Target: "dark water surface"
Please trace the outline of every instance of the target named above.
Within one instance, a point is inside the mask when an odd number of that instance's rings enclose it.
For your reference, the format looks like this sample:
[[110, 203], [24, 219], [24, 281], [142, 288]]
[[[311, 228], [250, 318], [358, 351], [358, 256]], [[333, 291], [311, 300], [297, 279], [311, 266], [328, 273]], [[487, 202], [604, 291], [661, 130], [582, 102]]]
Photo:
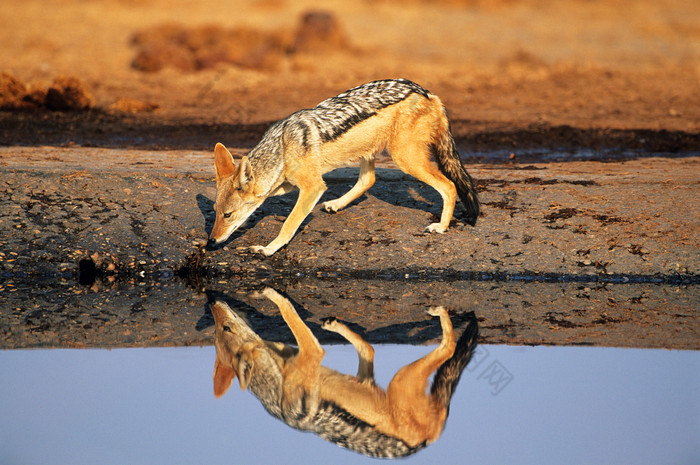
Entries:
[[439, 324], [424, 313], [430, 306], [443, 305], [451, 311], [453, 324], [459, 332], [465, 325], [464, 314], [475, 311], [480, 327], [480, 343], [522, 345], [575, 345], [650, 348], [699, 349], [697, 303], [700, 298], [700, 287], [694, 284], [639, 282], [591, 282], [547, 280], [489, 279], [457, 280], [402, 276], [380, 279], [322, 278], [247, 280], [234, 277], [192, 283], [173, 277], [160, 280], [96, 282], [84, 286], [75, 280], [8, 280], [0, 283], [0, 349], [59, 348], [97, 348], [213, 345], [213, 320], [206, 301], [221, 297], [249, 320], [254, 329], [263, 339], [290, 342], [294, 339], [273, 304], [251, 295], [268, 284], [289, 298], [322, 344], [343, 342], [342, 338], [320, 328], [321, 320], [330, 317], [342, 318], [371, 343], [422, 344], [440, 338]]
[[[325, 463], [368, 463], [371, 459], [346, 451], [311, 434], [295, 431], [265, 412], [255, 397], [234, 387], [220, 400], [214, 398], [212, 390], [214, 347], [96, 350], [0, 350], [0, 464], [120, 464], [271, 463], [298, 464]], [[456, 390], [443, 436], [435, 443], [407, 459], [406, 463], [461, 463], [465, 464], [540, 463], [690, 464], [700, 462], [700, 352], [580, 347], [538, 347], [481, 345]], [[377, 345], [375, 367], [377, 383], [385, 387], [396, 369], [431, 351], [427, 346]], [[350, 345], [327, 346], [326, 364], [345, 373], [354, 373], [357, 356]]]

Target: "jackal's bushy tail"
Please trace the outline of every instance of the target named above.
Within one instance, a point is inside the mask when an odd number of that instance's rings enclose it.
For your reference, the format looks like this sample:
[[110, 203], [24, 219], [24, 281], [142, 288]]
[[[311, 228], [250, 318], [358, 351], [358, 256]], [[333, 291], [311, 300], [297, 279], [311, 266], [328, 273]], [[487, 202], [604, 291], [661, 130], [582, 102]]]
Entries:
[[454, 183], [458, 194], [466, 210], [466, 216], [465, 221], [472, 226], [475, 226], [479, 213], [480, 205], [474, 183], [471, 177], [462, 165], [451, 131], [449, 121], [443, 108], [443, 114], [439, 125], [434, 135], [434, 149], [438, 166], [441, 172]]
[[463, 371], [471, 359], [476, 346], [479, 333], [478, 324], [476, 317], [473, 312], [467, 313], [468, 325], [456, 343], [456, 347], [453, 356], [442, 364], [436, 372], [431, 388], [431, 394], [435, 396], [442, 405], [449, 408], [450, 401], [456, 387]]

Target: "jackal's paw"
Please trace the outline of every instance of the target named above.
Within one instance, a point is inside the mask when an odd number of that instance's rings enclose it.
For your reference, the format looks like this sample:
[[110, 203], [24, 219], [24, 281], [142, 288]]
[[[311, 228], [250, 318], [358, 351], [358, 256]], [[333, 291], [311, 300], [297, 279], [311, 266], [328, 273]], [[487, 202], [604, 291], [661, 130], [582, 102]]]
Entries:
[[271, 256], [276, 251], [269, 248], [270, 247], [260, 246], [252, 246], [251, 245], [250, 250], [255, 253], [259, 253], [266, 256]]
[[330, 318], [325, 318], [322, 323], [322, 329], [324, 329], [330, 331], [335, 331], [339, 323], [335, 317], [328, 317]]
[[441, 234], [446, 232], [447, 228], [442, 226], [440, 223], [431, 223], [426, 229], [427, 232], [433, 233], [437, 233]]
[[322, 204], [322, 208], [326, 211], [330, 213], [335, 213], [339, 211], [342, 207], [341, 207], [333, 201], [327, 201]]
[[447, 310], [442, 306], [434, 306], [436, 307], [431, 307], [427, 310], [427, 314], [431, 315], [432, 316], [440, 316], [444, 314], [447, 314]]

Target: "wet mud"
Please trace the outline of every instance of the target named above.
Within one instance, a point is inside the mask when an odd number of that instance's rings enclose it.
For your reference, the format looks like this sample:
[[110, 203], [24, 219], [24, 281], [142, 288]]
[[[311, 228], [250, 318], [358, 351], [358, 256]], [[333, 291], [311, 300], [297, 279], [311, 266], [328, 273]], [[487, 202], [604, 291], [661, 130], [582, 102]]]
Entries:
[[[317, 206], [291, 242], [271, 258], [249, 252], [247, 247], [272, 241], [295, 201], [296, 193], [269, 199], [223, 246], [213, 250], [204, 247], [213, 219], [214, 184], [210, 153], [193, 151], [153, 152], [130, 150], [1, 148], [3, 160], [0, 205], [0, 283], [3, 312], [0, 327], [3, 347], [209, 344], [212, 326], [205, 304], [212, 295], [222, 295], [260, 324], [259, 331], [270, 339], [288, 339], [278, 315], [248, 297], [250, 292], [269, 284], [290, 297], [313, 325], [329, 315], [343, 319], [374, 342], [424, 343], [438, 337], [424, 312], [430, 305], [444, 305], [452, 311], [457, 327], [461, 313], [475, 311], [485, 343], [596, 345], [697, 349], [700, 338], [696, 304], [698, 300], [698, 206], [687, 202], [697, 190], [698, 158], [643, 158], [617, 163], [590, 161], [559, 163], [466, 164], [477, 183], [484, 211], [474, 229], [456, 218], [445, 235], [427, 234], [424, 229], [440, 211], [439, 195], [382, 160], [374, 188], [343, 211], [328, 215]], [[358, 170], [350, 167], [328, 174], [326, 200], [339, 196], [354, 183]]]
[[439, 341], [440, 329], [425, 312], [432, 305], [449, 307], [454, 326], [460, 330], [467, 324], [466, 313], [474, 310], [479, 321], [482, 344], [552, 345], [578, 345], [655, 348], [698, 349], [697, 315], [693, 308], [699, 297], [697, 286], [648, 284], [531, 283], [458, 280], [312, 278], [290, 279], [253, 279], [249, 278], [201, 279], [196, 283], [171, 275], [163, 275], [156, 279], [111, 280], [100, 278], [92, 283], [79, 284], [75, 278], [32, 280], [14, 278], [1, 281], [4, 311], [0, 320], [0, 344], [3, 348], [60, 347], [107, 347], [209, 345], [213, 337], [213, 321], [206, 302], [215, 298], [224, 300], [246, 317], [257, 332], [266, 339], [294, 343], [293, 338], [273, 304], [254, 296], [266, 284], [279, 290], [292, 300], [300, 314], [322, 343], [344, 343], [340, 337], [319, 328], [324, 318], [337, 317], [372, 343], [424, 344]]

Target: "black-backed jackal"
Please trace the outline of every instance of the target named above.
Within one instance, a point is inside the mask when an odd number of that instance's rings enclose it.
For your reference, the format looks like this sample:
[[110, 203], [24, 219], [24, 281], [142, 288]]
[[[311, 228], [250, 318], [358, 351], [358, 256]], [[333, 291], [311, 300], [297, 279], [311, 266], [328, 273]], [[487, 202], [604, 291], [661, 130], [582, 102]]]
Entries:
[[[321, 365], [325, 352], [311, 331], [298, 315], [290, 301], [271, 288], [267, 288], [262, 293], [277, 305], [298, 344], [298, 349], [278, 342], [263, 341], [225, 302], [217, 301], [210, 305], [216, 326], [215, 332], [216, 360], [213, 378], [215, 397], [223, 396], [237, 376], [241, 389], [251, 391], [269, 413], [295, 428], [313, 432], [325, 439], [357, 452], [376, 457], [397, 457], [410, 455], [436, 440], [442, 433], [454, 389], [477, 344], [478, 326], [474, 315], [456, 344], [450, 319], [444, 307], [432, 307], [428, 313], [440, 317], [443, 335], [439, 346], [422, 358], [399, 369], [385, 391], [374, 383], [373, 363], [374, 353], [373, 347], [342, 323], [334, 319], [325, 320], [323, 328], [340, 334], [353, 344], [360, 356], [357, 376], [342, 374]], [[428, 378], [436, 371], [429, 395], [427, 394]]]
[[[440, 221], [429, 225], [427, 231], [441, 233], [448, 229], [458, 194], [466, 210], [465, 222], [475, 225], [479, 212], [479, 202], [473, 181], [461, 164], [444, 106], [438, 97], [411, 81], [400, 79], [370, 82], [328, 99], [311, 109], [301, 110], [271, 126], [256, 147], [236, 165], [229, 151], [220, 143], [215, 146], [215, 163], [217, 190], [215, 205], [216, 217], [209, 239], [209, 246], [224, 242], [269, 196], [283, 194], [296, 188], [300, 190], [297, 203], [284, 223], [278, 236], [267, 246], [252, 246], [253, 250], [270, 256], [288, 243], [326, 190], [322, 175], [334, 169], [359, 161], [360, 173], [357, 183], [342, 197], [323, 203], [324, 210], [337, 212], [362, 195], [375, 182], [374, 165], [375, 155], [386, 149], [400, 169], [435, 188], [442, 197], [443, 205]], [[435, 153], [436, 167], [431, 161], [431, 153]]]

